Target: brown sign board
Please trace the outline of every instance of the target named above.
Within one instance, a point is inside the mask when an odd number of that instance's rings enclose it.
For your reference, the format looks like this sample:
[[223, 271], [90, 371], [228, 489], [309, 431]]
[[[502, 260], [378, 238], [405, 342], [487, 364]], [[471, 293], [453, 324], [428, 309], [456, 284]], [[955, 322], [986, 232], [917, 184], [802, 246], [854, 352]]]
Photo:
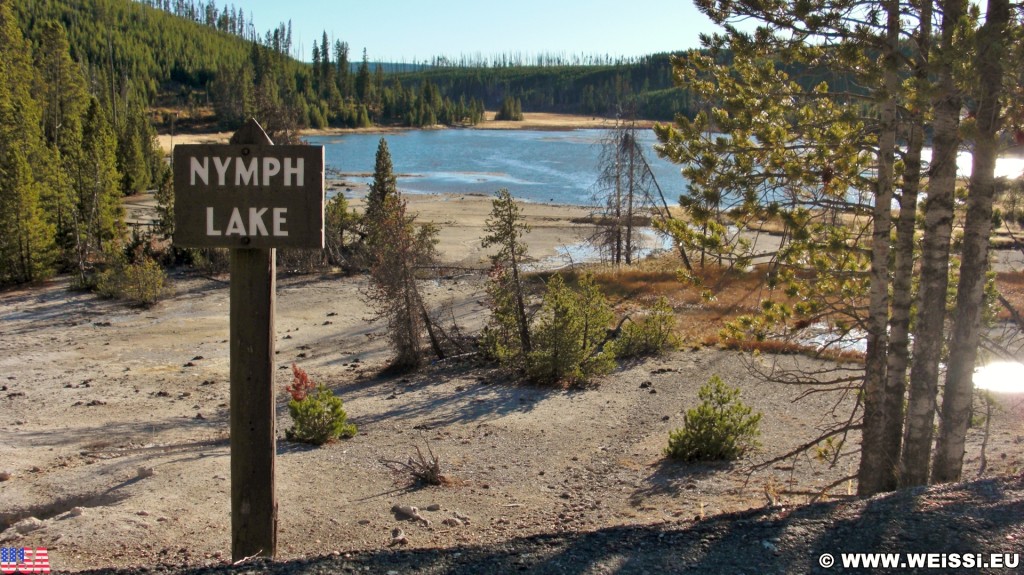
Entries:
[[176, 145], [173, 155], [175, 203], [175, 223], [174, 244], [181, 247], [218, 247], [260, 249], [275, 248], [323, 248], [324, 242], [324, 146], [294, 145], [267, 146], [261, 145]]

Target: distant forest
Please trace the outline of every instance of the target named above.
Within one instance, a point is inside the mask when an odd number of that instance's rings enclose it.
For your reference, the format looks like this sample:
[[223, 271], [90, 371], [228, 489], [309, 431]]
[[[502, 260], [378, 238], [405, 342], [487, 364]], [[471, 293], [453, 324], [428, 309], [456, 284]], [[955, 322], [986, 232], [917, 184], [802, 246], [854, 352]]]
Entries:
[[669, 54], [618, 60], [605, 56], [540, 55], [529, 58], [516, 54], [433, 59], [429, 65], [372, 64], [365, 48], [356, 56], [342, 39], [331, 42], [326, 35], [314, 43], [307, 62], [295, 59], [290, 22], [260, 33], [253, 28], [253, 16], [230, 4], [194, 0], [39, 0], [12, 3], [24, 35], [37, 44], [43, 22], [60, 22], [66, 29], [73, 59], [86, 69], [100, 71], [111, 79], [105, 89], [126, 101], [140, 103], [164, 113], [155, 120], [168, 125], [176, 111], [179, 129], [186, 129], [199, 110], [212, 109], [220, 128], [232, 129], [249, 116], [258, 117], [275, 139], [287, 139], [300, 128], [389, 126], [470, 125], [481, 121], [485, 109], [497, 110], [509, 99], [526, 112], [556, 112], [612, 117], [626, 107], [641, 118], [668, 120], [677, 114], [694, 115], [697, 105], [686, 90], [674, 86]]

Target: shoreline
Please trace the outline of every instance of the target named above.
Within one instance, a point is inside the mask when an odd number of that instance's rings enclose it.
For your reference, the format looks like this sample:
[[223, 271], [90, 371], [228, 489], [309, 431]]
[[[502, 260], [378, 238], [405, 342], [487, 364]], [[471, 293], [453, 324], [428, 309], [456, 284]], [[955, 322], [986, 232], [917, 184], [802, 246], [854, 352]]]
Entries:
[[[476, 125], [455, 127], [438, 126], [417, 128], [403, 127], [376, 126], [368, 128], [338, 128], [306, 129], [300, 130], [300, 137], [326, 137], [350, 134], [391, 134], [417, 130], [458, 130], [462, 129], [477, 130], [516, 130], [567, 131], [591, 129], [609, 129], [615, 124], [613, 119], [591, 116], [549, 113], [524, 113], [524, 119], [520, 121], [498, 121], [488, 118]], [[169, 154], [173, 144], [207, 144], [226, 143], [234, 132], [222, 131], [179, 133], [172, 136], [168, 134], [157, 134], [158, 143], [165, 154]], [[651, 129], [657, 122], [650, 120], [640, 120], [636, 123], [642, 129]], [[494, 112], [487, 112], [486, 116], [493, 118]]]

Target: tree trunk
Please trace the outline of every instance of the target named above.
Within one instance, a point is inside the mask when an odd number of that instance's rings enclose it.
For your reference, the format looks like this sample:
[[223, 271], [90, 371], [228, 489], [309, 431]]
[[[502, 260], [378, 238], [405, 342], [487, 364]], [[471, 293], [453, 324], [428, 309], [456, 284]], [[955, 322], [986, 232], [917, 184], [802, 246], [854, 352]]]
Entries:
[[[902, 448], [907, 373], [910, 361], [909, 337], [911, 312], [913, 301], [914, 246], [918, 200], [921, 178], [921, 155], [924, 142], [923, 110], [927, 104], [924, 97], [919, 95], [911, 105], [912, 109], [908, 123], [909, 136], [904, 161], [905, 167], [900, 197], [900, 209], [896, 229], [895, 251], [892, 285], [892, 301], [889, 325], [889, 343], [885, 400], [886, 419], [882, 434], [883, 456], [894, 472], [885, 481], [884, 490], [895, 490], [899, 484], [898, 471]], [[915, 78], [921, 86], [928, 80], [927, 59], [931, 41], [932, 0], [922, 0], [920, 11], [921, 22], [917, 37], [918, 51], [913, 65]]]
[[635, 156], [636, 152], [635, 145], [629, 131], [624, 136], [626, 141], [623, 143], [628, 145], [629, 163], [627, 201], [627, 217], [626, 232], [625, 261], [627, 265], [631, 265], [632, 263], [634, 224], [635, 164]]
[[512, 248], [511, 263], [513, 278], [513, 288], [515, 292], [517, 321], [521, 346], [524, 356], [529, 354], [532, 350], [532, 345], [530, 336], [528, 319], [526, 314], [523, 290], [520, 278], [517, 258], [515, 254], [515, 249]]
[[970, 180], [959, 283], [950, 352], [933, 473], [933, 482], [958, 481], [961, 475], [965, 438], [970, 421], [973, 391], [973, 372], [977, 357], [986, 278], [993, 201], [995, 193], [994, 174], [998, 143], [997, 136], [1001, 121], [1000, 97], [1002, 93], [1003, 65], [1010, 8], [1008, 0], [988, 0], [988, 10], [985, 23], [976, 37], [975, 68], [978, 78], [977, 134], [973, 151], [972, 174]]
[[439, 359], [445, 359], [446, 355], [441, 345], [440, 341], [435, 332], [433, 322], [426, 309], [424, 303], [420, 300], [420, 309], [422, 320], [424, 323], [431, 345], [431, 347], [435, 355]]
[[928, 480], [940, 362], [944, 338], [944, 327], [950, 244], [957, 170], [956, 157], [960, 141], [958, 131], [962, 99], [954, 78], [954, 61], [957, 57], [954, 35], [958, 22], [966, 10], [966, 0], [942, 0], [942, 39], [939, 53], [931, 57], [939, 78], [933, 102], [934, 126], [933, 156], [925, 212], [925, 231], [923, 240], [919, 296], [911, 371], [907, 421], [901, 463], [901, 480], [904, 485], [924, 485]]
[[858, 492], [862, 495], [870, 495], [886, 489], [892, 476], [891, 463], [885, 456], [890, 452], [883, 443], [882, 433], [885, 428], [886, 416], [885, 409], [887, 338], [889, 311], [888, 287], [891, 220], [891, 206], [893, 197], [894, 159], [896, 140], [897, 95], [899, 84], [896, 54], [899, 30], [899, 8], [895, 0], [887, 0], [885, 5], [888, 14], [884, 80], [884, 99], [880, 115], [879, 149], [877, 162], [878, 172], [873, 214], [872, 253], [870, 274], [871, 278], [864, 388], [864, 411], [860, 468], [858, 472]]

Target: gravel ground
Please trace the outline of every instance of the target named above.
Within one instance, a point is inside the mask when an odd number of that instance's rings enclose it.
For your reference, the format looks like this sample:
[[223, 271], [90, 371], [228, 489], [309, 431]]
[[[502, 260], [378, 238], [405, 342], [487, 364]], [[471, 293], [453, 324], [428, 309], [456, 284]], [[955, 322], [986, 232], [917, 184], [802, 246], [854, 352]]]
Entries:
[[[624, 366], [585, 389], [550, 389], [517, 384], [487, 365], [447, 362], [407, 376], [380, 377], [388, 355], [380, 324], [367, 319], [364, 279], [327, 276], [284, 279], [278, 285], [279, 388], [285, 387], [294, 361], [341, 396], [359, 435], [318, 449], [279, 441], [276, 471], [279, 513], [278, 563], [245, 564], [235, 572], [506, 573], [658, 573], [665, 572], [798, 573], [811, 571], [819, 553], [851, 551], [1017, 551], [1022, 534], [1021, 479], [1001, 479], [861, 500], [848, 497], [856, 485], [842, 480], [857, 467], [854, 454], [832, 467], [809, 456], [766, 463], [815, 438], [823, 427], [845, 421], [854, 398], [816, 393], [797, 401], [804, 389], [769, 380], [770, 369], [795, 368], [827, 374], [840, 366], [793, 355], [756, 357], [717, 349], [689, 349]], [[0, 398], [6, 418], [0, 434], [0, 542], [3, 547], [47, 547], [55, 571], [123, 569], [193, 573], [230, 571], [229, 456], [226, 439], [228, 414], [227, 285], [221, 282], [181, 275], [175, 279], [176, 296], [144, 311], [68, 290], [60, 281], [38, 288], [0, 293]], [[741, 399], [763, 414], [761, 447], [734, 465], [685, 465], [667, 462], [662, 453], [670, 431], [683, 425], [683, 412], [697, 403], [697, 390], [714, 374], [742, 390]], [[1019, 396], [1001, 397], [988, 446], [989, 474], [1018, 478], [1023, 463], [1024, 423]], [[448, 303], [466, 329], [476, 329], [484, 316], [480, 281], [458, 278], [424, 284], [431, 302]], [[434, 450], [453, 485], [423, 488], [381, 463], [381, 459], [404, 460], [418, 447]], [[968, 441], [967, 474], [977, 474], [982, 435], [973, 429]], [[395, 505], [416, 506], [430, 523], [404, 521], [391, 511]], [[276, 421], [280, 437], [290, 423], [282, 394]], [[856, 453], [860, 437], [850, 436], [845, 450]], [[401, 528], [405, 544], [392, 535]]]
[[[270, 574], [393, 573], [441, 574], [516, 573], [555, 574], [723, 573], [740, 574], [873, 572], [878, 573], [1021, 573], [1024, 535], [1024, 477], [1010, 477], [928, 488], [909, 489], [872, 498], [790, 507], [768, 507], [703, 519], [656, 525], [610, 527], [594, 531], [536, 535], [480, 546], [457, 546], [452, 548], [355, 552], [281, 562], [257, 560], [236, 566], [88, 571], [92, 573]], [[1011, 568], [895, 568], [859, 569], [842, 567], [843, 553], [900, 553], [899, 561], [910, 561], [909, 554], [947, 554], [944, 565], [953, 565], [952, 553], [989, 563], [998, 558]], [[837, 562], [827, 569], [827, 556]]]

